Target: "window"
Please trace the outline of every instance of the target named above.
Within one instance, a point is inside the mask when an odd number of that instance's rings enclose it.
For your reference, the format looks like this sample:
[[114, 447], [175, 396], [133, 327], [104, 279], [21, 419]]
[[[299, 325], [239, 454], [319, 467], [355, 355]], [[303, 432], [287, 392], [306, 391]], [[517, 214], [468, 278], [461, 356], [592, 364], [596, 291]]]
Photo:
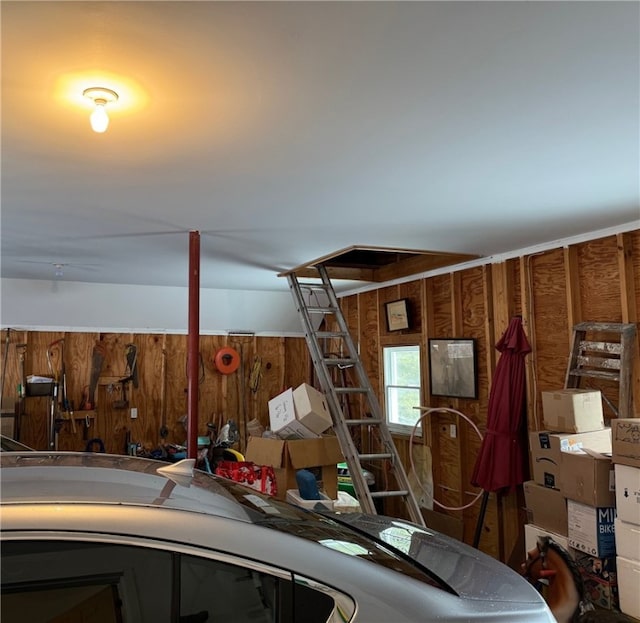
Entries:
[[[396, 346], [383, 348], [384, 384], [387, 423], [391, 431], [410, 434], [416, 422], [420, 417], [420, 411], [415, 408], [421, 404], [421, 385], [420, 346]], [[416, 434], [421, 435], [421, 428], [417, 428]]]
[[262, 564], [227, 561], [131, 545], [69, 541], [3, 541], [1, 562], [2, 584], [2, 623], [58, 623], [83, 620], [104, 623], [195, 623], [202, 621], [229, 621], [235, 623], [327, 623], [339, 601], [344, 612], [353, 614], [353, 604], [337, 591], [283, 570], [267, 572]]

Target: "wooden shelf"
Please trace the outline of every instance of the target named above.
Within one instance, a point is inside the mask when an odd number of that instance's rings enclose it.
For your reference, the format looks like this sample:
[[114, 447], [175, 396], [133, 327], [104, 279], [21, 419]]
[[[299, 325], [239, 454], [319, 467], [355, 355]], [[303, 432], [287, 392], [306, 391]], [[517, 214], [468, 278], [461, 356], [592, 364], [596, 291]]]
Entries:
[[73, 412], [73, 416], [74, 420], [79, 421], [84, 421], [88, 417], [93, 420], [97, 415], [97, 410], [77, 410]]

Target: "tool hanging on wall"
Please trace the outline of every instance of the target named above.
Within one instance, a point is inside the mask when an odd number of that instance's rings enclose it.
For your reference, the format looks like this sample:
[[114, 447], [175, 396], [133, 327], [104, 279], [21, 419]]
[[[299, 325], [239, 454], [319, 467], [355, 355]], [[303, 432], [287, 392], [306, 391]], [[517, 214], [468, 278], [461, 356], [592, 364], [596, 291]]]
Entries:
[[[50, 343], [47, 349], [47, 360], [50, 372], [54, 378], [54, 382], [57, 386], [58, 404], [56, 405], [60, 411], [65, 414], [65, 418], [71, 422], [73, 432], [76, 433], [76, 426], [73, 411], [67, 393], [67, 384], [65, 363], [64, 350], [64, 337]], [[59, 365], [57, 370], [55, 369], [52, 360], [52, 356], [57, 348], [58, 354]]]
[[27, 344], [23, 343], [19, 344], [16, 344], [16, 351], [18, 355], [18, 359], [20, 364], [20, 374], [19, 397], [18, 407], [16, 412], [15, 431], [15, 439], [20, 442], [21, 428], [21, 422], [24, 411], [24, 401], [23, 399], [26, 395], [26, 364], [25, 364]]
[[259, 388], [262, 376], [262, 358], [257, 355], [254, 358], [250, 374], [249, 381], [249, 388], [252, 393], [257, 393]]
[[217, 370], [223, 374], [231, 374], [237, 370], [240, 364], [241, 359], [239, 354], [233, 347], [226, 346], [217, 351], [214, 357], [214, 363]]
[[167, 427], [167, 407], [166, 403], [167, 399], [167, 352], [165, 348], [163, 348], [162, 353], [161, 387], [161, 426], [159, 431], [159, 435], [162, 440], [164, 440], [168, 437], [169, 431]]
[[138, 388], [137, 345], [130, 343], [125, 346], [126, 367], [125, 372], [126, 376], [118, 381], [121, 389], [121, 399], [113, 401], [112, 405], [114, 409], [124, 409], [128, 408], [129, 404], [127, 397], [127, 383], [132, 382], [134, 388]]
[[2, 404], [4, 396], [4, 390], [6, 374], [7, 365], [9, 349], [10, 345], [10, 333], [11, 329], [7, 327], [6, 331], [5, 348], [3, 361], [2, 376], [0, 384], [0, 405]]
[[99, 379], [107, 352], [106, 347], [101, 341], [96, 341], [93, 348], [91, 360], [91, 367], [89, 384], [87, 387], [87, 393], [82, 402], [81, 409], [86, 410], [90, 410], [96, 408], [96, 400], [95, 395]]

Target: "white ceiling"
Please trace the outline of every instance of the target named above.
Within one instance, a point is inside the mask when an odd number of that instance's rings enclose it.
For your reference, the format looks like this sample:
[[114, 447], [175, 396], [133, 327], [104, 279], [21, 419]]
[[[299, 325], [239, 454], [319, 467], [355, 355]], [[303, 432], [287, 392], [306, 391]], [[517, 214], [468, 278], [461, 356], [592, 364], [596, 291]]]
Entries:
[[[53, 279], [55, 264], [62, 264], [63, 279], [100, 283], [188, 285], [188, 230], [201, 231], [201, 286], [206, 288], [270, 290], [288, 288], [277, 273], [354, 244], [492, 255], [633, 221], [640, 217], [640, 3], [632, 2], [13, 2], [2, 0], [2, 278]], [[82, 89], [98, 85], [116, 89], [121, 99], [110, 108], [111, 126], [103, 136], [91, 132]]]

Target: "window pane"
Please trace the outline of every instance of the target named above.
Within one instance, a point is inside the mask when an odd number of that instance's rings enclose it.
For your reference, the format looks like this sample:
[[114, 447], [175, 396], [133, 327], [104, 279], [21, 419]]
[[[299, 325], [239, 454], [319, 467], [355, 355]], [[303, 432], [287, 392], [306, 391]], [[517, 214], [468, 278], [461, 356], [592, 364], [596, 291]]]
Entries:
[[391, 423], [395, 423], [410, 426], [414, 425], [420, 414], [414, 407], [420, 406], [420, 391], [415, 389], [402, 388], [396, 387], [390, 387], [388, 390], [388, 400], [390, 408], [387, 410], [388, 420]]
[[171, 623], [172, 572], [171, 554], [158, 550], [110, 544], [67, 541], [15, 541], [2, 544], [2, 623], [42, 623], [56, 621], [76, 620], [99, 609], [103, 616], [101, 620], [128, 623]]
[[181, 556], [181, 606], [180, 611], [181, 617], [194, 617], [202, 613], [207, 613], [207, 620], [234, 621], [240, 623], [276, 623], [276, 588], [277, 580], [249, 569], [228, 564], [218, 561], [187, 556]]

